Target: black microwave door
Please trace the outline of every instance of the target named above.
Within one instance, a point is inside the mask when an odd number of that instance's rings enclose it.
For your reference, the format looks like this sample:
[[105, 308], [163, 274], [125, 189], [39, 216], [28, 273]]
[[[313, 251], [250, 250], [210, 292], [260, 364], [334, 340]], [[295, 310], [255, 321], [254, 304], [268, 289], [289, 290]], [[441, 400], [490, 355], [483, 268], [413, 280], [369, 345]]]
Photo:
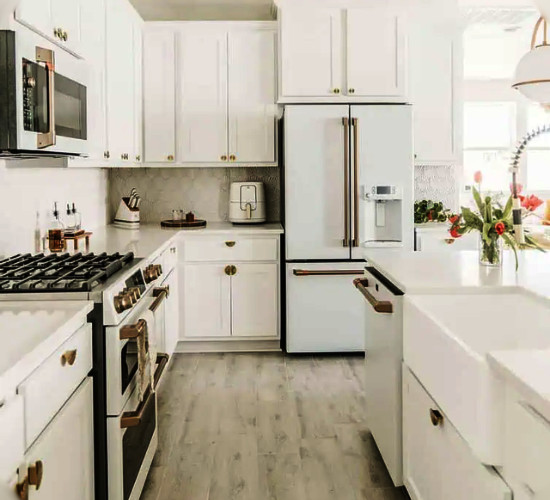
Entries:
[[85, 140], [87, 139], [87, 96], [86, 87], [56, 72], [55, 77], [55, 127], [57, 136]]

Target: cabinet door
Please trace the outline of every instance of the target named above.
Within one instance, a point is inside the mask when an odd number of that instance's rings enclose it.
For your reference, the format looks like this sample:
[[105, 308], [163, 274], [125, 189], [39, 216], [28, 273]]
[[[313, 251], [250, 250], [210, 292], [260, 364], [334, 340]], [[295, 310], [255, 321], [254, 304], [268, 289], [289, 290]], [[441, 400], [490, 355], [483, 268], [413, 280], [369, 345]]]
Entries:
[[182, 312], [183, 322], [182, 334], [184, 338], [203, 337], [228, 337], [231, 333], [231, 278], [225, 272], [226, 264], [186, 264], [182, 274], [183, 308]]
[[178, 161], [186, 163], [208, 163], [227, 162], [228, 156], [227, 78], [227, 32], [202, 30], [198, 32], [192, 31], [180, 34], [178, 57], [179, 93], [178, 134]]
[[274, 31], [238, 31], [229, 33], [228, 47], [229, 103], [229, 154], [235, 156], [237, 162], [271, 163], [275, 161], [276, 98], [275, 91], [275, 67], [276, 47]]
[[455, 88], [459, 70], [457, 62], [461, 52], [461, 38], [456, 29], [433, 22], [427, 22], [428, 17], [412, 23], [409, 41], [409, 57], [410, 65], [409, 78], [410, 98], [414, 108], [415, 162], [420, 163], [446, 163], [456, 160], [457, 152], [455, 142], [455, 123], [456, 119]]
[[174, 352], [178, 341], [180, 325], [179, 322], [179, 313], [180, 307], [179, 294], [178, 271], [176, 267], [170, 274], [163, 284], [163, 286], [169, 286], [169, 296], [165, 302], [165, 351], [171, 356]]
[[405, 74], [405, 38], [401, 18], [390, 10], [371, 8], [355, 8], [347, 10], [347, 94], [358, 97], [397, 97], [406, 95]]
[[79, 53], [81, 36], [80, 29], [80, 2], [73, 0], [50, 0], [51, 4], [51, 17], [53, 27], [62, 30], [66, 39], [63, 40], [62, 44], [76, 53]]
[[87, 90], [87, 108], [88, 126], [87, 130], [89, 147], [89, 160], [97, 161], [104, 160], [104, 154], [107, 149], [107, 132], [106, 123], [107, 115], [106, 92], [106, 72], [105, 41], [106, 31], [105, 0], [95, 0], [91, 2], [87, 0], [81, 0], [80, 4], [81, 12], [81, 55], [89, 62], [89, 76]]
[[287, 7], [282, 10], [280, 24], [281, 58], [280, 57], [282, 97], [302, 96], [307, 97], [323, 97], [340, 95], [342, 88], [342, 59], [343, 52], [341, 19], [342, 11], [332, 8], [317, 8]]
[[19, 3], [15, 12], [15, 18], [20, 22], [30, 28], [50, 38], [55, 39], [53, 31], [57, 26], [52, 26], [51, 12], [53, 0], [21, 0]]
[[41, 460], [43, 464], [43, 473], [42, 484], [38, 490], [31, 486], [29, 490], [29, 500], [57, 500], [61, 497], [65, 500], [94, 500], [94, 450], [93, 427], [93, 401], [92, 378], [87, 378], [80, 386], [51, 422], [26, 455], [26, 463], [30, 466]]
[[246, 337], [278, 337], [278, 315], [279, 305], [278, 282], [278, 264], [257, 264], [245, 263], [236, 265], [237, 271], [232, 278], [232, 335]]
[[131, 162], [134, 146], [134, 70], [135, 64], [133, 52], [134, 46], [134, 27], [129, 6], [122, 0], [107, 0], [106, 36], [107, 52], [107, 84], [108, 140], [111, 161], [127, 163]]
[[164, 30], [146, 32], [144, 36], [143, 57], [144, 70], [143, 74], [144, 110], [144, 153], [146, 162], [169, 162], [175, 157], [175, 139], [176, 135], [175, 124], [176, 119], [175, 98], [175, 35], [172, 31]]

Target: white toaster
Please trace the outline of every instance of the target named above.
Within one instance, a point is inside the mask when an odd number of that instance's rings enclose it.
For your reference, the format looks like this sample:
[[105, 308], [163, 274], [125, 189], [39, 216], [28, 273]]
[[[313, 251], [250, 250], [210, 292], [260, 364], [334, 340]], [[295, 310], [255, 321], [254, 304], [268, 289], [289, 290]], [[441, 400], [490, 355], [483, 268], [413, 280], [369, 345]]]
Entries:
[[261, 223], [266, 221], [266, 213], [264, 184], [261, 182], [232, 182], [230, 192], [229, 215], [230, 222], [235, 223]]

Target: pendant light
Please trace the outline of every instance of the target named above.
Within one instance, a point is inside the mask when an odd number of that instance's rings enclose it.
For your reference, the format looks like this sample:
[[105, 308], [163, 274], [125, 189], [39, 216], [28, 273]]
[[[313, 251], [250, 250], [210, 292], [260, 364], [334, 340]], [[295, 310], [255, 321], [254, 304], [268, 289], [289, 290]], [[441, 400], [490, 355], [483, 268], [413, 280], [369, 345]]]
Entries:
[[[524, 55], [517, 67], [512, 87], [516, 89], [532, 101], [540, 103], [546, 107], [550, 105], [550, 46], [548, 43], [547, 23], [544, 17], [540, 17], [535, 26], [532, 38], [531, 47], [531, 51]], [[537, 45], [537, 40], [539, 32], [542, 27], [543, 33], [543, 40], [541, 44]], [[550, 2], [546, 1], [544, 2], [550, 6]]]
[[534, 2], [537, 7], [537, 8], [541, 14], [541, 16], [548, 20], [550, 19], [550, 0], [534, 0]]

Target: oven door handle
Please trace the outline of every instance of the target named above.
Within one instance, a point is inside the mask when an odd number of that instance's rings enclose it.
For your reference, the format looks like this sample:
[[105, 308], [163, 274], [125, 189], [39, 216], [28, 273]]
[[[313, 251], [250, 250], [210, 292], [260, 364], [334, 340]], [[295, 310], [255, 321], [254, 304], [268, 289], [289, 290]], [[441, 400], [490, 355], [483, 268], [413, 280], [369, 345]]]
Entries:
[[55, 53], [51, 50], [40, 47], [36, 47], [36, 61], [44, 64], [48, 73], [48, 132], [37, 134], [37, 148], [41, 149], [56, 145], [55, 122], [55, 100], [54, 96], [55, 76]]
[[170, 290], [168, 285], [164, 287], [158, 287], [153, 290], [153, 296], [156, 298], [149, 308], [150, 312], [155, 312], [160, 306], [163, 300], [169, 296], [169, 292]]
[[119, 336], [120, 340], [135, 339], [146, 333], [147, 327], [147, 323], [145, 319], [140, 319], [136, 324], [132, 325], [127, 325], [122, 327], [119, 332]]
[[[123, 429], [131, 427], [135, 427], [141, 424], [143, 417], [143, 415], [154, 393], [150, 388], [148, 388], [145, 396], [135, 411], [125, 412], [121, 415], [120, 422], [120, 427]], [[156, 388], [167, 364], [169, 359], [169, 355], [164, 353], [159, 353], [157, 356], [157, 367], [154, 376], [154, 387]]]
[[389, 314], [393, 314], [393, 306], [392, 302], [386, 301], [378, 301], [370, 292], [367, 288], [368, 286], [368, 279], [362, 278], [354, 280], [354, 284], [370, 304], [377, 313]]

